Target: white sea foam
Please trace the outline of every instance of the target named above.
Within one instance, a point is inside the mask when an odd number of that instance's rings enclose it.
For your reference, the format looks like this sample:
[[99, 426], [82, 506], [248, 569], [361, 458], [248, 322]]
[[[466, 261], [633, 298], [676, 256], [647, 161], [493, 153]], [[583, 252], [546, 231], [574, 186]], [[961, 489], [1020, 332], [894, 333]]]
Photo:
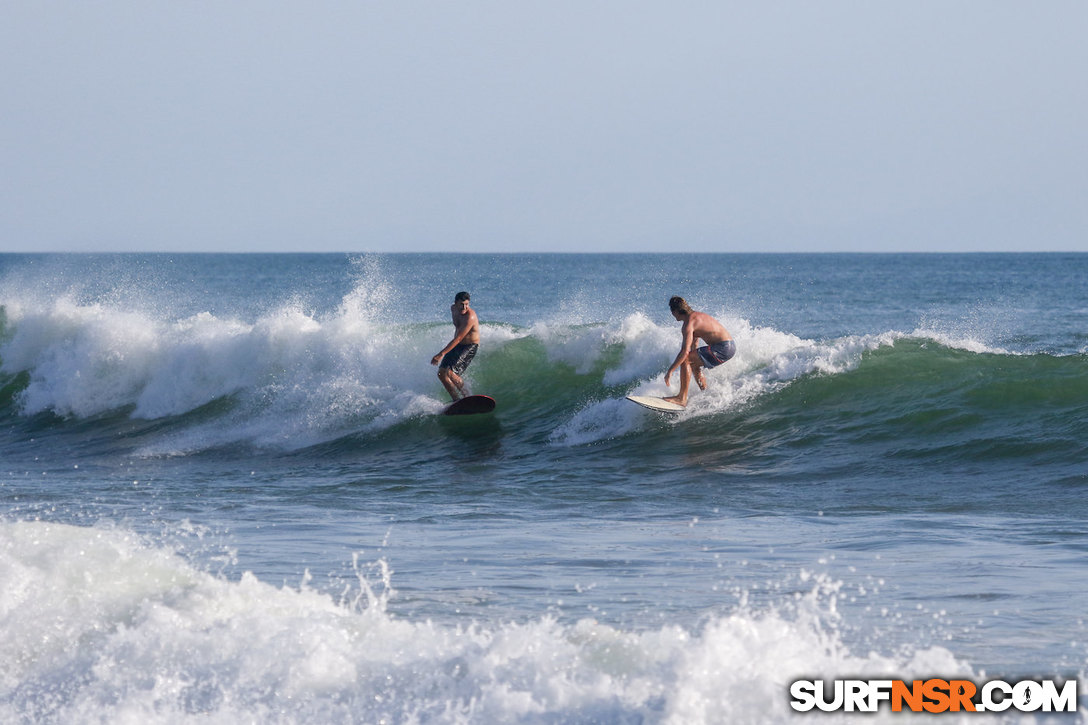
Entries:
[[161, 353], [159, 345], [161, 334], [159, 324], [141, 314], [113, 310], [97, 304], [82, 306], [65, 296], [44, 307], [19, 306], [8, 309], [8, 319], [16, 331], [2, 349], [3, 371], [7, 372], [30, 371], [30, 383], [22, 394], [23, 408], [30, 413], [52, 410], [61, 415], [87, 416], [102, 412], [110, 407], [134, 402], [152, 374]]
[[[360, 581], [338, 599], [308, 587], [273, 587], [248, 574], [234, 582], [199, 571], [169, 549], [122, 530], [33, 522], [1, 522], [0, 537], [0, 720], [7, 722], [281, 722], [526, 723], [565, 722], [757, 723], [789, 720], [788, 683], [799, 678], [972, 675], [970, 668], [942, 648], [888, 654], [852, 652], [840, 636], [836, 583], [815, 575], [785, 604], [758, 610], [743, 603], [710, 617], [696, 630], [666, 623], [656, 629], [629, 631], [592, 620], [564, 624], [547, 615], [522, 622], [477, 621], [459, 625], [404, 619], [390, 614], [393, 575], [384, 561], [356, 568]], [[820, 716], [820, 722], [839, 722], [835, 716]]]
[[915, 330], [909, 337], [932, 340], [945, 347], [981, 354], [991, 354], [1010, 355], [1021, 354], [1002, 348], [992, 346], [980, 340], [975, 336], [968, 334], [959, 334], [942, 331], [927, 327], [923, 327]]

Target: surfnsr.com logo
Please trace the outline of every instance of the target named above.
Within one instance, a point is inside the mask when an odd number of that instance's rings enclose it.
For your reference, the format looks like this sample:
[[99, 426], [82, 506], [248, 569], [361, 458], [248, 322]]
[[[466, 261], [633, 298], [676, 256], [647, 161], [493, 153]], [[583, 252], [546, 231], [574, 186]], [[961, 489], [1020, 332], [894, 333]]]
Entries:
[[882, 703], [888, 703], [892, 712], [1003, 712], [1011, 708], [1020, 712], [1077, 712], [1077, 679], [1068, 679], [1060, 686], [1056, 680], [1027, 680], [1011, 683], [999, 680], [988, 681], [980, 686], [969, 680], [949, 680], [933, 678], [908, 682], [901, 680], [836, 680], [829, 682], [818, 680], [797, 680], [790, 685], [791, 706], [795, 711], [806, 712], [816, 709], [827, 712], [877, 712]]

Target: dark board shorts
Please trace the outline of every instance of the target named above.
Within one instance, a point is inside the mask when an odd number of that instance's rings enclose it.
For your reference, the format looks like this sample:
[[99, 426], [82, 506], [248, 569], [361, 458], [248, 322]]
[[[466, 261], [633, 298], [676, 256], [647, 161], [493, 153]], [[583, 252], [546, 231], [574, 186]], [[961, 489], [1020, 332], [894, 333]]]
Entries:
[[445, 355], [442, 360], [439, 367], [449, 369], [459, 376], [463, 374], [474, 357], [478, 349], [478, 344], [463, 344], [456, 347]]
[[732, 358], [736, 353], [736, 346], [734, 341], [731, 339], [715, 343], [711, 345], [698, 348], [697, 351], [705, 367], [712, 368], [725, 362]]

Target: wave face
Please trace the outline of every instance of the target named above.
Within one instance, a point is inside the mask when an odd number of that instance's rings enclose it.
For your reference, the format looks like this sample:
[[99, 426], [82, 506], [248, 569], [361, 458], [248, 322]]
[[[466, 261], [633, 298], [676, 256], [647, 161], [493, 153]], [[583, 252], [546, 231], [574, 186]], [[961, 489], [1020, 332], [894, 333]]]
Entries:
[[[692, 431], [693, 448], [719, 449], [722, 440], [701, 433], [711, 429], [788, 448], [790, 455], [832, 448], [870, 459], [874, 454], [946, 464], [1005, 460], [1075, 466], [1085, 459], [1088, 377], [1085, 353], [1019, 352], [923, 328], [812, 339], [725, 313], [720, 316], [738, 342], [738, 355], [730, 363], [709, 373], [708, 391], [692, 393], [690, 408], [675, 420], [650, 414], [622, 400], [626, 394], [669, 395], [660, 378], [677, 349], [677, 327], [637, 311], [606, 321], [547, 319], [525, 322], [484, 318], [484, 347], [470, 371], [470, 387], [500, 399], [498, 418], [516, 442], [572, 448], [613, 440], [630, 447], [616, 456], [634, 455], [646, 445], [643, 437], [670, 425]], [[449, 339], [449, 324], [397, 320], [372, 304], [388, 292], [382, 280], [362, 279], [330, 309], [316, 313], [297, 302], [273, 307], [250, 319], [204, 311], [182, 317], [63, 296], [47, 300], [6, 302], [0, 337], [0, 413], [14, 432], [5, 445], [17, 448], [45, 430], [94, 445], [135, 447], [140, 455], [189, 455], [236, 444], [289, 452], [347, 440], [356, 449], [395, 433], [420, 442], [431, 435], [430, 425], [445, 399], [427, 359]], [[114, 442], [104, 433], [125, 430]]]

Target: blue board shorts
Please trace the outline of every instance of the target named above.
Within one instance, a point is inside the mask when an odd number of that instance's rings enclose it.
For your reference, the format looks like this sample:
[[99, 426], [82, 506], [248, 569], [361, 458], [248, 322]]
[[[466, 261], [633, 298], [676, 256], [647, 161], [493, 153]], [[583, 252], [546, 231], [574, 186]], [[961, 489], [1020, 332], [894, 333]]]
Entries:
[[474, 357], [478, 349], [478, 344], [462, 344], [455, 347], [442, 358], [440, 365], [440, 369], [445, 368], [449, 369], [459, 376], [463, 374]]
[[699, 347], [697, 352], [705, 367], [709, 368], [713, 368], [731, 359], [736, 353], [736, 346], [734, 341], [730, 339], [707, 346]]

